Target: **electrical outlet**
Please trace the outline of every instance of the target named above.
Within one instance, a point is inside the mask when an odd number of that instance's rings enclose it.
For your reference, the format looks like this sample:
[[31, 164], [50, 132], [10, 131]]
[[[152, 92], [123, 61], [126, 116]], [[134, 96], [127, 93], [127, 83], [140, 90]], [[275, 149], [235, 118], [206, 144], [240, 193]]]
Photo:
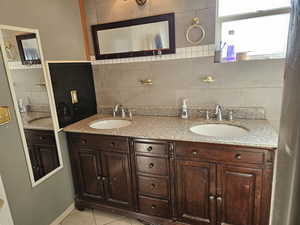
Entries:
[[9, 107], [5, 106], [0, 106], [0, 125], [6, 124], [7, 123], [11, 120], [10, 116]]

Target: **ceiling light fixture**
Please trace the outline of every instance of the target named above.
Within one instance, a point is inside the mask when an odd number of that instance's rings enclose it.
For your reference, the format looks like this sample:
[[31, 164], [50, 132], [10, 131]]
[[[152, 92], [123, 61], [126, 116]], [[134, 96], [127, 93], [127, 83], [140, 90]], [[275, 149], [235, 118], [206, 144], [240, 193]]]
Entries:
[[144, 6], [146, 4], [147, 0], [136, 0], [137, 4], [140, 6]]

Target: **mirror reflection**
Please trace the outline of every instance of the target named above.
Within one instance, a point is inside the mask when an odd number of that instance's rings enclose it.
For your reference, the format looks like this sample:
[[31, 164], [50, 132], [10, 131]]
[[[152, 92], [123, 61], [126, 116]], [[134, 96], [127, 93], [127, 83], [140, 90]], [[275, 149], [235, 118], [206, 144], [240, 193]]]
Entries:
[[170, 49], [169, 38], [169, 25], [168, 21], [161, 22], [131, 26], [119, 28], [105, 30], [101, 30], [97, 32], [98, 36], [98, 40], [100, 48], [101, 54], [110, 54], [128, 52], [146, 51], [160, 49]]
[[[30, 159], [28, 165], [31, 172], [31, 177], [35, 182], [39, 180], [56, 169], [61, 166], [58, 148], [58, 144], [53, 123], [49, 101], [48, 91], [46, 85], [44, 72], [42, 67], [40, 58], [41, 54], [35, 33], [25, 33], [21, 31], [7, 30], [1, 30], [2, 34], [6, 53], [6, 59], [8, 66], [7, 70], [9, 79], [13, 86], [12, 93], [13, 91], [17, 102], [19, 112], [24, 131], [27, 149], [25, 147], [27, 158]], [[40, 64], [38, 65], [31, 65], [33, 64]]]
[[103, 24], [92, 25], [92, 32], [95, 51], [96, 60], [135, 57], [153, 56], [157, 55], [172, 54], [176, 54], [175, 33], [175, 13], [168, 13], [170, 14], [165, 14], [140, 18], [134, 19]]

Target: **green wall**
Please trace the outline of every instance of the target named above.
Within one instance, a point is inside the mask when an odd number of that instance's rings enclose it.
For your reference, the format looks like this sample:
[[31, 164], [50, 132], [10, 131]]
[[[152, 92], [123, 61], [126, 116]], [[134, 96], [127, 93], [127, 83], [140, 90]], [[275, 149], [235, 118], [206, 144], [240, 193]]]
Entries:
[[[36, 187], [32, 189], [28, 172], [24, 153], [11, 97], [2, 58], [0, 58], [0, 105], [8, 105], [12, 113], [12, 121], [7, 125], [0, 127], [0, 173], [3, 179], [15, 225], [48, 225], [62, 213], [73, 201], [73, 192], [71, 174], [66, 142], [64, 134], [60, 134], [60, 138], [62, 145], [63, 160], [65, 167], [49, 179]], [[21, 0], [1, 0], [0, 15], [0, 24], [10, 25], [24, 27], [39, 29], [41, 36], [44, 54], [46, 60], [80, 60], [84, 59], [84, 53], [83, 42], [79, 11], [78, 0], [53, 0], [49, 1], [33, 0], [19, 1]]]

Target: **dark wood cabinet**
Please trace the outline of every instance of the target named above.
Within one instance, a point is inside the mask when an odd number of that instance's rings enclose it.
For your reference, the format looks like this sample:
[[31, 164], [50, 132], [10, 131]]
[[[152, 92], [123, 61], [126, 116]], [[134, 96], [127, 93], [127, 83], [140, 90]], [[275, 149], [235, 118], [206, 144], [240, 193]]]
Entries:
[[177, 179], [176, 183], [177, 187], [177, 198], [178, 218], [183, 221], [194, 224], [215, 224], [216, 220], [215, 195], [216, 197], [216, 166], [214, 163], [200, 162], [177, 160]]
[[83, 198], [100, 199], [104, 199], [104, 177], [102, 176], [101, 165], [100, 154], [96, 151], [91, 149], [87, 149], [83, 148], [84, 149], [80, 149], [74, 154], [76, 154], [77, 162], [77, 167], [79, 174], [80, 194]]
[[115, 207], [119, 207], [129, 209], [133, 208], [132, 179], [128, 147], [129, 144], [127, 138], [115, 139], [92, 135], [70, 135], [69, 138], [71, 158], [73, 167], [73, 175], [76, 185], [76, 194], [78, 199], [108, 204]]
[[53, 131], [36, 130], [32, 130], [26, 129], [25, 134], [28, 147], [29, 153], [30, 158], [35, 181], [39, 180], [41, 178], [54, 170], [59, 167], [59, 161], [57, 148], [54, 133]]
[[260, 215], [262, 204], [262, 186], [263, 182], [262, 177], [263, 169], [253, 168], [248, 168], [225, 165], [219, 165], [218, 168], [218, 195], [217, 199], [218, 215], [218, 224], [247, 225], [253, 225], [260, 224]]
[[85, 134], [70, 134], [68, 136], [76, 195], [76, 207], [80, 209], [87, 208], [94, 208], [134, 217], [153, 224], [173, 225], [182, 222], [187, 224], [198, 225], [268, 225], [269, 219], [273, 169], [274, 149], [266, 149], [202, 143], [163, 141]]
[[113, 204], [128, 208], [132, 208], [132, 189], [131, 174], [129, 162], [129, 158], [128, 154], [125, 154], [117, 152], [103, 152], [102, 154], [104, 174], [107, 180], [106, 185], [106, 196], [107, 200]]

